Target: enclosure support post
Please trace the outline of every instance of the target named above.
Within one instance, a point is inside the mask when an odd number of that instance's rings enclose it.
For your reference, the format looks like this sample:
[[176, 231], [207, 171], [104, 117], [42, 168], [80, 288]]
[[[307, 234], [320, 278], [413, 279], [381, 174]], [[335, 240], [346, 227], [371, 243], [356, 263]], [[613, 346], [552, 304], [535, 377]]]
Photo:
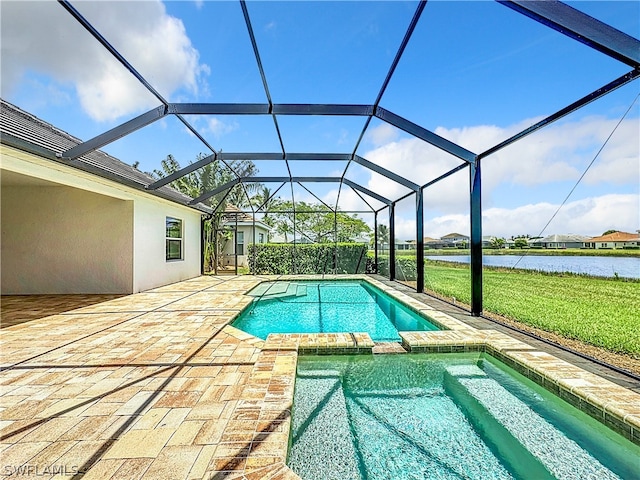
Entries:
[[252, 232], [253, 236], [252, 251], [252, 259], [253, 257], [252, 265], [253, 267], [251, 272], [250, 270], [250, 273], [255, 274], [257, 270], [256, 265], [256, 220], [255, 218], [256, 212], [252, 210]]
[[[333, 274], [337, 274], [338, 258], [337, 260], [338, 254], [338, 249], [337, 245], [338, 243], [337, 222], [337, 214], [338, 208], [336, 204], [336, 207], [334, 211], [334, 242], [333, 265]], [[353, 272], [356, 273], [358, 272]]]
[[235, 256], [234, 266], [235, 268], [234, 273], [237, 277], [238, 273], [238, 254], [237, 250], [238, 246], [238, 213], [236, 213], [235, 216], [235, 230], [234, 239], [235, 243], [234, 248], [234, 258]]
[[[296, 220], [295, 201], [292, 200], [293, 209], [293, 237], [292, 242], [293, 240], [292, 257], [292, 272], [293, 274], [297, 274], [296, 262]], [[293, 193], [292, 195], [292, 199], [293, 199]]]
[[417, 270], [416, 283], [417, 281], [416, 290], [420, 294], [424, 289], [424, 224], [423, 226], [424, 218], [423, 211], [424, 207], [423, 202], [423, 190], [421, 187], [416, 193], [416, 262]]
[[205, 254], [206, 246], [205, 239], [205, 216], [201, 216], [200, 227], [200, 248], [201, 254], [200, 265], [201, 275], [205, 275]]
[[470, 168], [470, 225], [471, 229], [470, 248], [471, 288], [471, 312], [473, 316], [480, 316], [483, 309], [483, 283], [482, 260], [482, 217], [481, 194], [481, 176], [480, 159], [477, 158]]
[[395, 203], [391, 203], [389, 206], [389, 278], [392, 282], [396, 277], [395, 252]]
[[379, 273], [378, 268], [378, 213], [376, 210], [374, 213], [374, 256], [375, 272], [373, 272], [377, 274]]

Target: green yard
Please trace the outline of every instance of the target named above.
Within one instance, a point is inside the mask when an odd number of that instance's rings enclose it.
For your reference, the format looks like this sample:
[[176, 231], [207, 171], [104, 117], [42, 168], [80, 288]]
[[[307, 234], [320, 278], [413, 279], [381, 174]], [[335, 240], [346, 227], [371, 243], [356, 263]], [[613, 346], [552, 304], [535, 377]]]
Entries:
[[[517, 249], [499, 249], [485, 248], [482, 255], [525, 255], [548, 256], [601, 256], [628, 257], [640, 257], [640, 249], [581, 249], [577, 248], [561, 249], [545, 249], [539, 248]], [[425, 249], [424, 255], [469, 255], [469, 249], [461, 249], [449, 248], [447, 249]]]
[[[626, 353], [640, 359], [640, 282], [598, 278], [566, 274], [555, 275], [529, 271], [484, 268], [484, 309], [544, 330], [582, 341], [618, 353]], [[444, 264], [427, 260], [425, 268], [425, 287], [447, 297], [454, 297], [461, 302], [470, 303], [469, 266]]]

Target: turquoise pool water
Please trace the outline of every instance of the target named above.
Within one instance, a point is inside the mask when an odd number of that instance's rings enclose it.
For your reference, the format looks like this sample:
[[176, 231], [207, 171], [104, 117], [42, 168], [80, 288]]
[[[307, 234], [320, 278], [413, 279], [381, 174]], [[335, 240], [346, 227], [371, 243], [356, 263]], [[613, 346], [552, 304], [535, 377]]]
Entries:
[[478, 354], [424, 354], [315, 357], [299, 357], [296, 381], [288, 465], [305, 480], [412, 479], [599, 479], [637, 479], [640, 472], [640, 448], [555, 396], [488, 356]]
[[263, 283], [248, 293], [257, 299], [233, 322], [233, 326], [265, 340], [269, 333], [314, 333], [367, 332], [374, 341], [401, 341], [398, 331], [414, 331], [437, 330], [437, 327], [379, 290], [365, 282], [351, 281], [318, 281], [314, 282], [275, 282]]

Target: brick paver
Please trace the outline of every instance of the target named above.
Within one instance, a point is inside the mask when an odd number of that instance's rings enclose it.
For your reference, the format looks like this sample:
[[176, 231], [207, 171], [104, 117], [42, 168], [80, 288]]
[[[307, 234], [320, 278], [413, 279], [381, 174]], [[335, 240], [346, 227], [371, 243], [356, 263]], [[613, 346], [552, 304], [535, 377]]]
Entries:
[[[305, 353], [364, 353], [379, 352], [366, 334], [305, 334], [271, 335], [265, 342], [228, 325], [253, 298], [244, 294], [268, 277], [200, 277], [149, 291], [92, 304], [88, 301], [65, 312], [58, 296], [55, 314], [30, 320], [2, 329], [0, 356], [0, 467], [7, 478], [162, 479], [220, 479], [224, 478], [297, 479], [284, 463], [286, 459], [297, 357]], [[554, 378], [582, 401], [598, 402], [598, 378], [507, 336], [493, 331], [480, 331], [374, 279], [367, 279], [450, 330], [403, 334], [403, 347], [420, 351], [463, 348], [487, 348], [542, 375]], [[623, 388], [615, 389], [616, 397], [601, 405], [608, 415], [619, 415], [624, 424], [636, 428], [638, 421], [636, 398]]]

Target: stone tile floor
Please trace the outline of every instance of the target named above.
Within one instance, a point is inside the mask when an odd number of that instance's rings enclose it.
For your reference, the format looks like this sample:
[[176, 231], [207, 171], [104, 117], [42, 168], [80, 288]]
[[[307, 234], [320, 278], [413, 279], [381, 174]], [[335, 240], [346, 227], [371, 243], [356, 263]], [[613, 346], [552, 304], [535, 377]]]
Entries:
[[[9, 478], [181, 478], [219, 478], [283, 462], [287, 444], [290, 392], [276, 388], [277, 375], [269, 375], [268, 391], [246, 392], [253, 371], [265, 362], [276, 369], [286, 368], [289, 380], [294, 377], [296, 352], [262, 351], [263, 342], [227, 325], [251, 299], [242, 294], [259, 281], [255, 279], [228, 277], [223, 279], [200, 278], [134, 295], [126, 296], [11, 326], [2, 330], [0, 397], [0, 450], [2, 474]], [[267, 396], [269, 409], [260, 404]], [[252, 398], [256, 405], [247, 405]]]
[[[335, 348], [344, 351], [371, 351], [370, 339], [354, 335], [277, 335], [263, 341], [227, 325], [253, 299], [243, 294], [266, 278], [225, 276], [197, 278], [134, 295], [124, 296], [91, 305], [83, 300], [80, 307], [64, 311], [59, 297], [52, 315], [37, 319], [32, 315], [25, 321], [2, 329], [0, 355], [0, 468], [3, 476], [10, 478], [139, 479], [221, 479], [225, 478], [298, 479], [285, 465], [297, 354]], [[462, 321], [439, 313], [438, 321], [453, 328], [425, 341], [450, 342], [473, 331]], [[396, 291], [396, 295], [408, 299], [413, 308], [433, 312], [433, 308]], [[426, 340], [419, 336], [410, 340], [415, 346]], [[33, 312], [47, 313], [46, 308], [35, 305]], [[388, 291], [394, 288], [369, 279]]]

